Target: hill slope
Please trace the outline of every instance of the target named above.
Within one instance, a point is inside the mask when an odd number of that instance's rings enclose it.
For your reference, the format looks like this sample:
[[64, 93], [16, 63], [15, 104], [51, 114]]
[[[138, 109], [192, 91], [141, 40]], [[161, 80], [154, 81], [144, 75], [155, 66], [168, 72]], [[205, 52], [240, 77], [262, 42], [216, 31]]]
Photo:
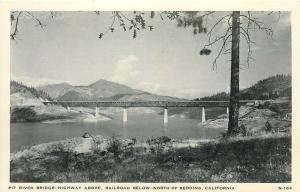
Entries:
[[[291, 75], [277, 75], [269, 77], [263, 80], [258, 81], [257, 83], [250, 87], [240, 91], [240, 99], [243, 100], [267, 99], [275, 99], [279, 97], [290, 97], [291, 95]], [[203, 97], [195, 100], [211, 101], [214, 100], [229, 100], [229, 93], [222, 92], [211, 96]]]
[[[275, 99], [285, 97], [291, 97], [291, 75], [275, 75], [260, 81], [248, 88], [240, 91], [240, 99], [243, 100], [268, 99]], [[186, 118], [190, 118], [201, 119], [201, 111], [196, 108], [170, 108], [168, 112], [170, 116], [171, 115], [178, 115], [182, 116]], [[217, 117], [222, 114], [226, 113], [226, 108], [213, 107], [206, 108], [206, 119], [213, 119]], [[195, 99], [195, 100], [208, 101], [215, 101], [222, 100], [229, 101], [229, 93], [221, 92], [210, 96], [204, 97]], [[290, 106], [285, 104], [282, 106], [276, 106], [275, 111], [279, 113], [285, 114], [290, 111]]]
[[37, 87], [38, 90], [40, 90], [44, 91], [49, 94], [52, 98], [56, 98], [62, 95], [63, 95], [68, 92], [74, 90], [74, 87], [71, 85], [67, 83], [61, 83], [59, 84], [52, 84], [40, 87]]
[[52, 100], [52, 98], [45, 92], [41, 90], [38, 90], [32, 87], [29, 87], [18, 82], [12, 80], [10, 83], [10, 89], [11, 105], [14, 106], [19, 105], [17, 106], [24, 105], [42, 105], [42, 101], [45, 100]]
[[99, 80], [94, 83], [88, 86], [92, 93], [95, 98], [100, 98], [111, 97], [117, 94], [140, 94], [144, 92], [142, 91], [136, 90], [124, 85], [123, 85], [113, 82], [105, 80]]

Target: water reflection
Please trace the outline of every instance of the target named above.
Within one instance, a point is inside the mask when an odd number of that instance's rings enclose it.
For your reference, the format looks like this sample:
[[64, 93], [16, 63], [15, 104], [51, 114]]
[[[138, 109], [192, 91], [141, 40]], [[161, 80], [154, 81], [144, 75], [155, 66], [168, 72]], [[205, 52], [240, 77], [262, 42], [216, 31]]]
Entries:
[[167, 136], [168, 134], [168, 123], [164, 123], [162, 127], [162, 134], [163, 136]]
[[92, 133], [90, 134], [95, 135], [96, 135], [97, 131], [97, 130], [101, 128], [101, 122], [99, 121], [95, 121], [94, 127], [93, 125], [92, 128]]
[[122, 127], [122, 134], [123, 138], [129, 138], [128, 131], [128, 126], [127, 122], [123, 122]]

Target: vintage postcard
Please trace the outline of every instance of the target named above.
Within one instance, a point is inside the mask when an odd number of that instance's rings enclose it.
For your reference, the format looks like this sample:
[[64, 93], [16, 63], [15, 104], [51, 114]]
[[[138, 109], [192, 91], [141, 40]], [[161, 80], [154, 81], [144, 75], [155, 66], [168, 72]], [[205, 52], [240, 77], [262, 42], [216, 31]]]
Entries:
[[155, 1], [147, 1], [141, 6], [126, 1], [117, 5], [113, 3], [103, 5], [98, 2], [71, 4], [39, 4], [4, 2], [0, 12], [5, 29], [1, 35], [3, 53], [1, 64], [1, 123], [1, 169], [1, 191], [254, 191], [296, 191], [298, 186], [296, 159], [298, 143], [296, 126], [297, 100], [295, 79], [298, 75], [296, 66], [298, 39], [297, 22], [299, 7], [298, 1], [267, 1], [259, 3], [243, 3], [236, 5], [232, 2], [216, 4], [190, 2], [186, 5], [180, 1], [174, 5], [166, 2], [160, 4]]

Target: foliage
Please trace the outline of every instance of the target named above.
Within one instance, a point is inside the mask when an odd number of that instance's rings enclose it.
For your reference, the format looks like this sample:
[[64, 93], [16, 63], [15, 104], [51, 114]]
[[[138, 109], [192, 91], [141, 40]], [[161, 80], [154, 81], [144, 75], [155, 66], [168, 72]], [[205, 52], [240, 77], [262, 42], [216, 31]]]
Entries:
[[[115, 23], [118, 22], [119, 26], [123, 29], [124, 33], [126, 31], [132, 31], [132, 37], [135, 39], [137, 37], [138, 31], [144, 30], [148, 30], [147, 29], [151, 31], [155, 28], [151, 25], [146, 24], [146, 20], [144, 19], [145, 15], [145, 12], [137, 11], [133, 11], [130, 17], [126, 15], [127, 14], [120, 11], [112, 11], [112, 22], [105, 32], [101, 32], [98, 37], [100, 39], [101, 39], [109, 32], [113, 33], [115, 30]], [[152, 11], [150, 13], [150, 18], [153, 19], [155, 15], [155, 13], [156, 12]]]
[[[243, 100], [251, 100], [270, 99], [275, 99], [279, 97], [284, 97], [284, 96], [292, 98], [291, 97], [291, 75], [275, 75], [260, 81], [248, 88], [241, 91], [240, 94], [240, 99]], [[229, 94], [224, 92], [220, 92], [222, 93], [213, 94], [215, 95], [200, 98], [195, 100], [207, 101], [228, 100], [229, 100]]]
[[200, 55], [210, 55], [211, 51], [210, 49], [204, 48], [200, 51]]
[[195, 99], [195, 100], [204, 101], [215, 101], [222, 100], [224, 101], [229, 100], [229, 94], [224, 92], [220, 92], [222, 93], [213, 94], [215, 95], [203, 97], [199, 99]]
[[152, 138], [147, 140], [146, 142], [150, 147], [151, 152], [156, 153], [161, 153], [167, 145], [171, 140], [171, 139], [166, 136], [164, 136], [156, 138], [152, 137]]
[[109, 146], [107, 150], [109, 152], [113, 153], [115, 158], [118, 160], [120, 160], [120, 155], [122, 151], [122, 145], [120, 141], [116, 138], [114, 137], [116, 136], [113, 136], [110, 141]]
[[166, 136], [162, 136], [157, 138], [152, 137], [152, 138], [147, 140], [146, 142], [150, 145], [154, 145], [152, 144], [157, 145], [157, 144], [160, 145], [165, 144], [171, 141], [171, 139]]
[[10, 86], [10, 90], [11, 94], [21, 92], [26, 94], [26, 93], [30, 94], [34, 97], [39, 98], [43, 98], [41, 99], [52, 101], [53, 99], [45, 92], [41, 90], [38, 90], [31, 86], [30, 87], [25, 85], [20, 82], [19, 82], [12, 80], [11, 79]]
[[170, 158], [170, 153], [172, 153], [171, 139], [166, 136], [162, 136], [162, 137], [148, 139], [146, 142], [149, 146], [150, 152], [153, 154], [155, 154], [155, 162], [159, 163], [159, 164], [163, 163], [168, 159]]
[[[17, 159], [11, 160], [10, 164], [11, 176], [11, 182], [251, 182], [266, 182], [283, 183], [291, 181], [291, 140], [290, 136], [279, 137], [239, 139], [238, 138], [224, 139], [218, 142], [211, 142], [194, 147], [177, 148], [173, 148], [157, 154], [147, 153], [136, 145], [131, 156], [125, 155], [126, 149], [119, 151], [117, 147], [111, 147], [114, 151], [118, 151], [121, 161], [119, 161], [110, 153], [101, 154], [93, 151], [89, 153], [78, 154], [61, 145], [53, 146], [45, 151], [33, 151], [25, 156]], [[153, 138], [154, 143], [163, 144], [166, 140], [161, 138], [156, 140]]]
[[13, 122], [39, 122], [47, 120], [66, 119], [72, 118], [68, 116], [59, 115], [45, 114], [37, 114], [31, 106], [28, 107], [17, 107], [12, 109], [10, 121]]
[[273, 99], [284, 96], [291, 97], [291, 75], [276, 75], [265, 79], [258, 82], [254, 85], [242, 91], [241, 94], [240, 98], [243, 99]]
[[[58, 16], [59, 14], [59, 12], [51, 11], [42, 13], [43, 17], [41, 17], [39, 16], [39, 12], [23, 11], [11, 11], [10, 14], [11, 29], [10, 36], [11, 40], [15, 40], [19, 38], [18, 37], [20, 21], [22, 17], [26, 18], [27, 17], [33, 19], [34, 23], [35, 21], [37, 25], [35, 26], [39, 26], [43, 30], [46, 25], [44, 21], [46, 19], [53, 19], [53, 18]], [[44, 14], [47, 13], [46, 15]]]
[[20, 108], [14, 108], [11, 114], [11, 121], [33, 121], [36, 116], [36, 112], [30, 107], [24, 107]]

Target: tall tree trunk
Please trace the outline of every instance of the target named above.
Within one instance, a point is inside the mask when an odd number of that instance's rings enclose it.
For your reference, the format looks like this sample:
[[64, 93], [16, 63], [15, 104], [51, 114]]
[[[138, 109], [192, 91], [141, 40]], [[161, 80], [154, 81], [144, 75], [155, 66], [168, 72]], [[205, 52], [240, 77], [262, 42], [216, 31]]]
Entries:
[[232, 37], [231, 58], [231, 72], [230, 97], [229, 114], [228, 133], [229, 135], [234, 134], [238, 132], [238, 127], [239, 105], [239, 54], [240, 32], [240, 12], [238, 11], [233, 11], [232, 18]]

